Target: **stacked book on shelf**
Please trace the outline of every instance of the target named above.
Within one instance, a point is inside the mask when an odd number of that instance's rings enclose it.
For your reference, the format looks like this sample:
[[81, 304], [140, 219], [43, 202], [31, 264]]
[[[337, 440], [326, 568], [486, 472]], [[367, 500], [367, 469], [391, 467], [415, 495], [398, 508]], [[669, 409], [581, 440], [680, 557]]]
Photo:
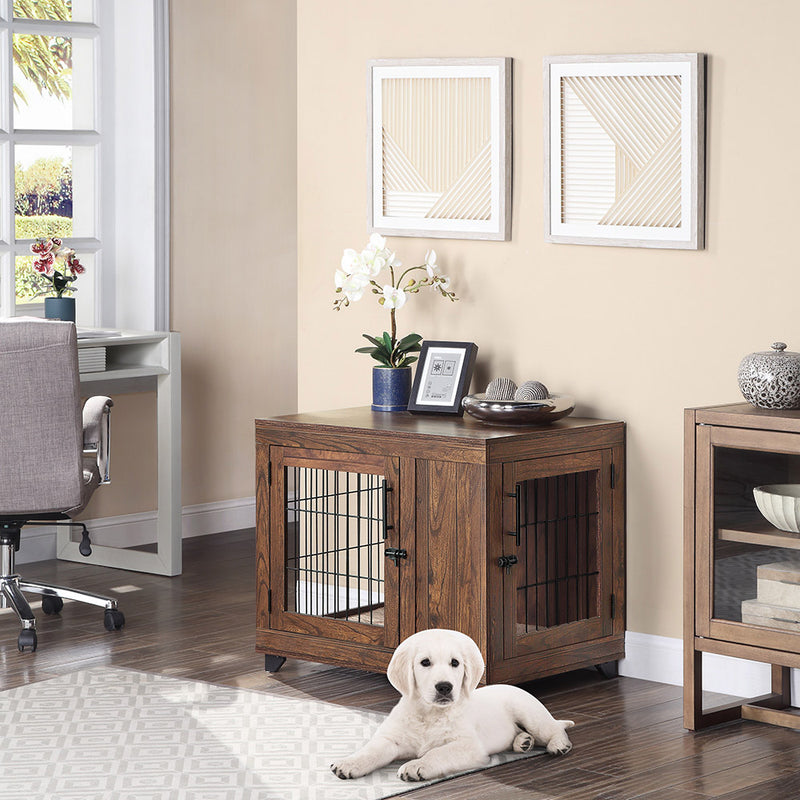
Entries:
[[757, 598], [742, 601], [742, 622], [786, 630], [800, 630], [800, 561], [784, 561], [757, 566]]
[[78, 348], [79, 373], [84, 373], [105, 371], [106, 367], [106, 347], [102, 346], [97, 346], [93, 347]]

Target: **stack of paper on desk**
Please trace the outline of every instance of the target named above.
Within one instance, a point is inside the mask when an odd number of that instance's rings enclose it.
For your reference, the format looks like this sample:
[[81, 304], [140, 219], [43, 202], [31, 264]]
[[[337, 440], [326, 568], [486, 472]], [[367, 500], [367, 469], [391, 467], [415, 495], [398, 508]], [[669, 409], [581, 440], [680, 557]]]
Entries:
[[95, 347], [79, 348], [78, 352], [79, 372], [83, 373], [104, 371], [106, 368], [106, 349], [103, 345]]

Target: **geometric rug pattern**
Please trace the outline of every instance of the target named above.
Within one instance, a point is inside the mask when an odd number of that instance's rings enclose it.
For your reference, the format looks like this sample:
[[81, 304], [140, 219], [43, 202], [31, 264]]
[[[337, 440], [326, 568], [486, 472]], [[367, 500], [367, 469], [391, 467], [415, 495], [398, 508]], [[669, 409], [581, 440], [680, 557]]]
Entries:
[[[122, 669], [98, 667], [0, 692], [0, 798], [34, 800], [372, 800], [398, 795], [425, 784], [410, 785], [396, 777], [397, 763], [358, 780], [342, 781], [329, 771], [330, 762], [351, 752], [368, 740], [385, 715], [350, 709], [314, 700], [303, 700]], [[493, 757], [492, 765], [526, 756], [510, 753]]]

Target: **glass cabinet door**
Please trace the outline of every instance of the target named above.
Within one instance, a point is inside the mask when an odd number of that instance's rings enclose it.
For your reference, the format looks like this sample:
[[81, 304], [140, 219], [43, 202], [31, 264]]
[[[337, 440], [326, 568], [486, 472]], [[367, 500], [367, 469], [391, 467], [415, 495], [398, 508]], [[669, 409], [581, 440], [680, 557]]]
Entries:
[[785, 650], [800, 650], [800, 534], [780, 529], [787, 525], [778, 519], [781, 528], [770, 522], [758, 508], [754, 494], [755, 487], [800, 485], [800, 437], [795, 434], [708, 426], [698, 428], [697, 513], [697, 625], [699, 635]]
[[275, 629], [388, 646], [397, 645], [398, 629], [397, 574], [402, 556], [397, 547], [398, 526], [393, 524], [398, 507], [398, 458], [275, 447], [271, 456], [277, 479], [272, 481], [271, 512], [271, 577], [270, 626]]

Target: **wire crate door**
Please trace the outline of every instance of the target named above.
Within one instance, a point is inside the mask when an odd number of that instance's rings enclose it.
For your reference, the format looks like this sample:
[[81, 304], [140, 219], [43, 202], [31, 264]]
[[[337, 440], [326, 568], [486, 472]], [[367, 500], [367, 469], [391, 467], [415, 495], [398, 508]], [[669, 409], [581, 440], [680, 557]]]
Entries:
[[611, 450], [601, 450], [506, 464], [503, 473], [504, 508], [503, 556], [497, 566], [503, 573], [505, 633], [504, 650], [506, 658], [524, 655], [534, 655], [566, 645], [600, 638], [612, 633], [612, 592], [611, 501], [602, 495], [611, 488]]
[[274, 629], [395, 648], [398, 642], [398, 571], [404, 567], [398, 542], [399, 460], [391, 457], [278, 447], [274, 449], [271, 507], [271, 596], [270, 625]]

